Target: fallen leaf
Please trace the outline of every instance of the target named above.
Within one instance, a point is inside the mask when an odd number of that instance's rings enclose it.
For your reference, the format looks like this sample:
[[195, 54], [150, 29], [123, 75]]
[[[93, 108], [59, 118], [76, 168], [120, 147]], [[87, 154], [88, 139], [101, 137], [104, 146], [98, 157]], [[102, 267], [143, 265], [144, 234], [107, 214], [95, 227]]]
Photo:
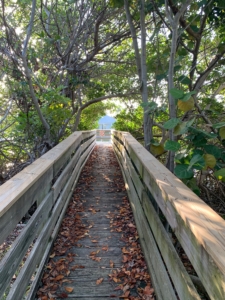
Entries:
[[98, 285], [102, 283], [103, 282], [103, 278], [101, 278], [96, 281], [96, 285]]
[[65, 287], [65, 290], [69, 293], [71, 293], [74, 289], [75, 288], [69, 287]]
[[127, 298], [129, 296], [130, 292], [131, 291], [127, 291], [121, 296], [118, 297], [121, 298]]
[[100, 262], [101, 261], [101, 257], [97, 257], [96, 256], [95, 261]]
[[95, 251], [93, 251], [88, 255], [91, 256], [96, 255], [101, 251], [99, 250]]
[[54, 280], [58, 281], [62, 279], [63, 278], [65, 277], [62, 275], [58, 275]]
[[102, 248], [103, 251], [108, 251], [108, 246], [105, 246], [103, 247]]
[[121, 296], [118, 297], [121, 298], [127, 298], [129, 296], [130, 292], [131, 291], [127, 291]]
[[146, 286], [143, 292], [145, 295], [152, 295], [154, 293], [154, 289], [152, 288], [149, 287], [151, 286]]
[[53, 258], [54, 258], [56, 254], [55, 253], [55, 252], [48, 257]]
[[130, 222], [127, 226], [131, 228], [135, 228], [137, 227], [133, 224], [131, 223]]
[[125, 255], [123, 255], [123, 261], [122, 262], [126, 263], [128, 261], [128, 257]]
[[113, 268], [114, 267], [114, 263], [111, 259], [110, 261], [110, 267]]
[[92, 243], [98, 243], [98, 241], [96, 240], [91, 240]]

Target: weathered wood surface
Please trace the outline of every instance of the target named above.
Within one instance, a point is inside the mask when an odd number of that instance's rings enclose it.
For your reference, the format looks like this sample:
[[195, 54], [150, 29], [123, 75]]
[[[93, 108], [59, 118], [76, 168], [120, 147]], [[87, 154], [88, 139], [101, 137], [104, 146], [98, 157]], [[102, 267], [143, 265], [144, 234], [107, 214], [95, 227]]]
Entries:
[[[143, 185], [126, 152], [122, 153], [115, 146], [115, 150], [121, 162], [121, 166], [124, 171], [125, 182], [127, 182], [128, 195], [132, 204], [133, 211], [138, 229], [142, 238], [142, 246], [144, 250], [145, 258], [148, 263], [154, 285], [159, 299], [177, 299], [174, 292], [171, 282], [168, 276], [168, 271], [180, 299], [194, 299], [199, 300], [200, 298], [191, 280], [177, 254], [170, 239], [148, 197], [144, 189]], [[167, 268], [164, 265], [161, 255], [166, 264]], [[115, 145], [119, 145], [117, 141], [114, 141]], [[161, 254], [159, 252], [157, 247], [159, 247]], [[149, 252], [148, 248], [151, 248], [151, 252]], [[155, 237], [157, 242], [156, 243], [154, 237]]]
[[[190, 260], [211, 299], [225, 300], [225, 221], [188, 188], [149, 153], [128, 133], [114, 132], [115, 138], [115, 142], [125, 158], [126, 151], [138, 172], [138, 176], [140, 176], [144, 183], [151, 193], [166, 218]], [[123, 163], [126, 164], [126, 159]]]
[[[81, 132], [72, 134], [65, 140], [3, 185], [0, 188], [0, 243], [2, 243], [6, 237], [26, 213], [34, 202], [38, 202], [38, 207], [23, 231], [11, 246], [11, 248], [0, 262], [0, 299], [9, 284], [12, 277], [16, 272], [25, 254], [35, 238], [37, 238], [28, 258], [19, 273], [8, 294], [7, 299], [14, 300], [22, 299], [25, 291], [30, 283], [30, 277], [37, 271], [37, 277], [34, 281], [34, 286], [31, 286], [31, 291], [34, 291], [41, 273], [40, 266], [44, 265], [44, 259], [46, 259], [52, 244], [53, 240], [56, 235], [73, 190], [78, 180], [81, 171], [95, 144], [94, 138], [95, 132], [91, 131], [84, 134]], [[57, 180], [52, 187], [52, 182], [56, 175], [62, 180]], [[85, 144], [83, 153], [81, 155], [81, 143]], [[61, 171], [62, 176], [57, 175]]]
[[134, 215], [141, 243], [145, 258], [147, 262], [149, 270], [150, 270], [151, 276], [158, 299], [165, 300], [169, 299], [173, 300], [177, 299], [166, 269], [163, 262], [159, 252], [153, 236], [149, 227], [141, 206], [139, 201], [137, 192], [136, 191], [126, 165], [124, 165], [124, 158], [118, 150], [117, 148], [114, 148], [118, 158], [121, 164], [121, 169], [123, 170], [124, 178], [126, 185], [129, 198]]
[[57, 173], [63, 166], [68, 158], [79, 144], [82, 137], [82, 131], [71, 135], [61, 143], [48, 152], [40, 158], [38, 159], [0, 187], [0, 245], [7, 236], [13, 230], [16, 225], [27, 212], [28, 210], [35, 201], [41, 202], [41, 199], [43, 199], [51, 189], [51, 184], [52, 180]]
[[[65, 292], [65, 287], [69, 285], [75, 289], [66, 296], [70, 299], [94, 300], [105, 299], [120, 299], [121, 290], [114, 290], [119, 284], [112, 281], [109, 276], [113, 270], [122, 266], [123, 253], [122, 248], [126, 245], [121, 239], [124, 232], [116, 232], [112, 231], [111, 222], [111, 216], [115, 216], [119, 215], [122, 199], [127, 195], [122, 182], [118, 185], [117, 181], [121, 176], [121, 172], [112, 149], [111, 145], [98, 145], [92, 153], [92, 161], [86, 165], [77, 186], [79, 193], [79, 198], [82, 204], [82, 211], [78, 211], [79, 217], [88, 228], [88, 234], [77, 242], [77, 246], [70, 248], [69, 252], [76, 254], [74, 261], [70, 263], [70, 268], [76, 265], [81, 265], [82, 269], [78, 268], [72, 271], [66, 278], [70, 283], [64, 282], [58, 291], [57, 289], [57, 294]], [[100, 261], [94, 261], [90, 258], [90, 254], [99, 251], [96, 257], [100, 257]], [[103, 277], [103, 282], [97, 286], [96, 281]], [[107, 252], [101, 249], [108, 246]], [[52, 258], [56, 260], [62, 256]], [[113, 266], [109, 267], [111, 262], [113, 262]], [[91, 209], [95, 210], [94, 214]], [[58, 244], [56, 239], [56, 245]]]

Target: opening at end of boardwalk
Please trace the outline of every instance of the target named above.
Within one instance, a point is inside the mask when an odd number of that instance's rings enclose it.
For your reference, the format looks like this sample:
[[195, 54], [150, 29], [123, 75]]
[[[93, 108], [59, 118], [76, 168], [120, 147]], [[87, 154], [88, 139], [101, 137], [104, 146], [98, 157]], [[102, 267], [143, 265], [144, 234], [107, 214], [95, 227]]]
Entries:
[[78, 183], [72, 197], [46, 266], [36, 298], [40, 300], [64, 299], [68, 298], [76, 300], [118, 299], [145, 300], [155, 299], [153, 289], [148, 271], [139, 242], [139, 239], [123, 180], [120, 168], [112, 148], [110, 144], [99, 144], [94, 149], [82, 172]]

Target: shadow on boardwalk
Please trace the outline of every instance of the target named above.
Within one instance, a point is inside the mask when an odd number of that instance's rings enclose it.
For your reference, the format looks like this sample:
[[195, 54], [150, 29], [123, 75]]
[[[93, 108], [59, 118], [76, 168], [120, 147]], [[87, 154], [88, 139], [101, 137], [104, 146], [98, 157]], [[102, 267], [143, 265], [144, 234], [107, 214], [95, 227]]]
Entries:
[[138, 241], [138, 236], [129, 204], [120, 169], [113, 151], [111, 145], [98, 144], [95, 148], [82, 172], [77, 186], [72, 197], [49, 259], [45, 269], [40, 287], [37, 294], [37, 298], [42, 300], [63, 299], [67, 298], [76, 300], [119, 299], [154, 299], [154, 291], [150, 282], [150, 278]]

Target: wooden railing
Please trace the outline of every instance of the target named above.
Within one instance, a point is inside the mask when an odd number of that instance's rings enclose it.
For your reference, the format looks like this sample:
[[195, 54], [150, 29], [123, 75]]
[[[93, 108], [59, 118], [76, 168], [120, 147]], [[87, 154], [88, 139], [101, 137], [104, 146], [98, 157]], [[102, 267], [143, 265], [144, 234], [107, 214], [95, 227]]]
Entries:
[[210, 299], [217, 300], [225, 300], [225, 221], [169, 171], [148, 152], [129, 133], [113, 131], [113, 146], [123, 171], [125, 181], [127, 190], [133, 211], [142, 247], [148, 265], [158, 298], [167, 300], [177, 299], [177, 295], [181, 300], [196, 299], [201, 299], [177, 253], [174, 246], [174, 239], [180, 244], [191, 262], [197, 274], [194, 278], [196, 282], [200, 281], [209, 295]]
[[[35, 294], [41, 273], [53, 242], [56, 236], [73, 190], [77, 182], [80, 173], [85, 163], [95, 144], [96, 135], [96, 131], [88, 131], [84, 132], [75, 132], [62, 142], [15, 176], [0, 187], [0, 246], [20, 221], [27, 213], [32, 205], [36, 204], [37, 208], [24, 229], [0, 262], [0, 299], [21, 300], [26, 293], [26, 299], [33, 299]], [[14, 283], [10, 282], [16, 273], [16, 279]], [[26, 252], [30, 249], [29, 256]], [[23, 259], [27, 256], [25, 263]]]

